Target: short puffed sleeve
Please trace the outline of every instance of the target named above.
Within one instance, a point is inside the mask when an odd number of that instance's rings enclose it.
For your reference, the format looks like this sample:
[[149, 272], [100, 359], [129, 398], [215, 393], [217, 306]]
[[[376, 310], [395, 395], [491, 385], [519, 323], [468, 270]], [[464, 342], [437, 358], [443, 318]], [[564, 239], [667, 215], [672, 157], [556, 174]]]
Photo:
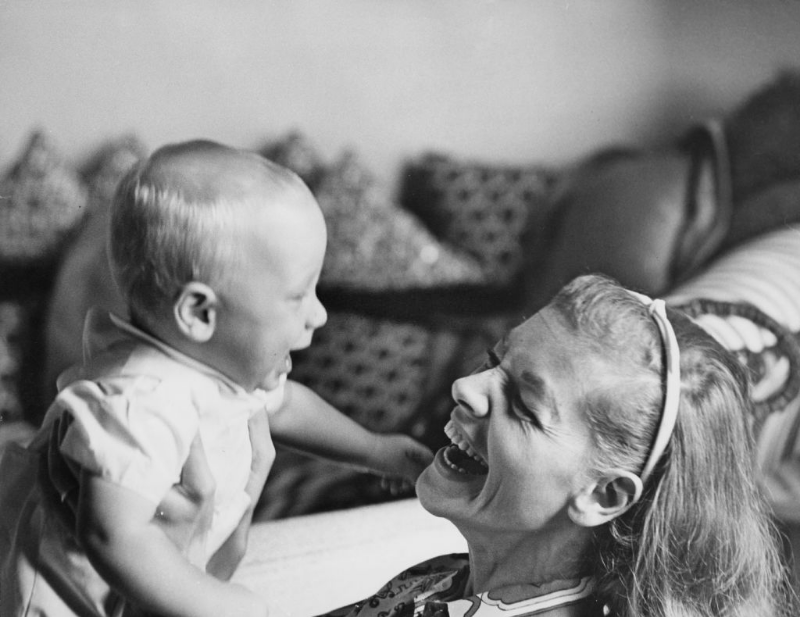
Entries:
[[178, 392], [165, 387], [161, 381], [153, 377], [140, 377], [122, 386], [114, 381], [99, 383], [84, 380], [75, 382], [60, 392], [55, 403], [72, 418], [60, 446], [61, 453], [84, 468], [137, 493], [157, 504], [180, 478], [180, 473], [199, 425], [198, 415], [190, 400]]

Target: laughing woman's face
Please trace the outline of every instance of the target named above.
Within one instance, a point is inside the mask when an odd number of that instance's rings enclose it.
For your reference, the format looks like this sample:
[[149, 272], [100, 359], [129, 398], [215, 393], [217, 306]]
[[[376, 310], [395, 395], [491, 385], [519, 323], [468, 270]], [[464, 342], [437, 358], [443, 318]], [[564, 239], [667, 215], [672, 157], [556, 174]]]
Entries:
[[598, 356], [591, 354], [554, 308], [547, 307], [513, 330], [490, 351], [483, 368], [453, 383], [452, 394], [456, 404], [446, 430], [453, 444], [440, 450], [435, 459], [418, 480], [417, 492], [424, 507], [432, 513], [453, 521], [465, 535], [469, 531], [545, 531], [568, 523], [567, 505], [586, 483], [587, 462], [591, 458], [592, 444], [587, 423], [580, 403], [611, 369]]

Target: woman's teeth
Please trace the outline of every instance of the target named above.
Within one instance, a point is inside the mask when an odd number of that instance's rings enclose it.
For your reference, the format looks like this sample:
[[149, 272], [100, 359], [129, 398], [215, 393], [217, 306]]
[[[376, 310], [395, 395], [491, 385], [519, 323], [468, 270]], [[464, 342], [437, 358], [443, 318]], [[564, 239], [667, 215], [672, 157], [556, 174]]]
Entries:
[[444, 451], [444, 462], [453, 470], [463, 474], [474, 475], [482, 475], [488, 472], [488, 466], [484, 459], [471, 447], [464, 437], [460, 434], [451, 419], [445, 427], [444, 431], [453, 444]]

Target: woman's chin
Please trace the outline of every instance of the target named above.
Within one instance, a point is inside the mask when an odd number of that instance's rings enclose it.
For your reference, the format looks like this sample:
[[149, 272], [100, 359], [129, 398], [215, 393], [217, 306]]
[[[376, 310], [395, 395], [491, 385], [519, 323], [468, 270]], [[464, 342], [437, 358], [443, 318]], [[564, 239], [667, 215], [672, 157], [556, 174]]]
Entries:
[[448, 447], [440, 449], [435, 455], [433, 463], [426, 468], [417, 480], [416, 491], [421, 503], [427, 510], [436, 515], [445, 515], [439, 511], [445, 509], [449, 500], [470, 501], [479, 495], [486, 480], [486, 474], [471, 474], [453, 469], [447, 461], [446, 454]]

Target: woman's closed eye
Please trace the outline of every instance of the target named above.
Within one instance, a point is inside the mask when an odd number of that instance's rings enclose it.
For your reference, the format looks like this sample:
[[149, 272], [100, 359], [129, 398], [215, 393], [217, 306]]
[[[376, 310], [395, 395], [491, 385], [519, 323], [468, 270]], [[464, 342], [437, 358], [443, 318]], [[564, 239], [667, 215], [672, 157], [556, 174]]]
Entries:
[[[512, 382], [508, 379], [504, 379], [504, 385], [507, 399], [510, 403], [510, 408], [512, 412], [518, 419], [531, 424], [538, 428], [542, 428], [542, 425], [537, 415], [532, 407], [524, 402], [520, 391], [518, 385]], [[500, 366], [502, 360], [497, 351], [493, 347], [486, 350], [486, 359], [480, 371], [489, 370]]]
[[514, 414], [517, 418], [524, 422], [531, 424], [537, 428], [541, 429], [543, 427], [536, 413], [530, 406], [525, 404], [517, 388], [513, 386], [510, 386], [508, 396], [511, 403], [511, 407]]

